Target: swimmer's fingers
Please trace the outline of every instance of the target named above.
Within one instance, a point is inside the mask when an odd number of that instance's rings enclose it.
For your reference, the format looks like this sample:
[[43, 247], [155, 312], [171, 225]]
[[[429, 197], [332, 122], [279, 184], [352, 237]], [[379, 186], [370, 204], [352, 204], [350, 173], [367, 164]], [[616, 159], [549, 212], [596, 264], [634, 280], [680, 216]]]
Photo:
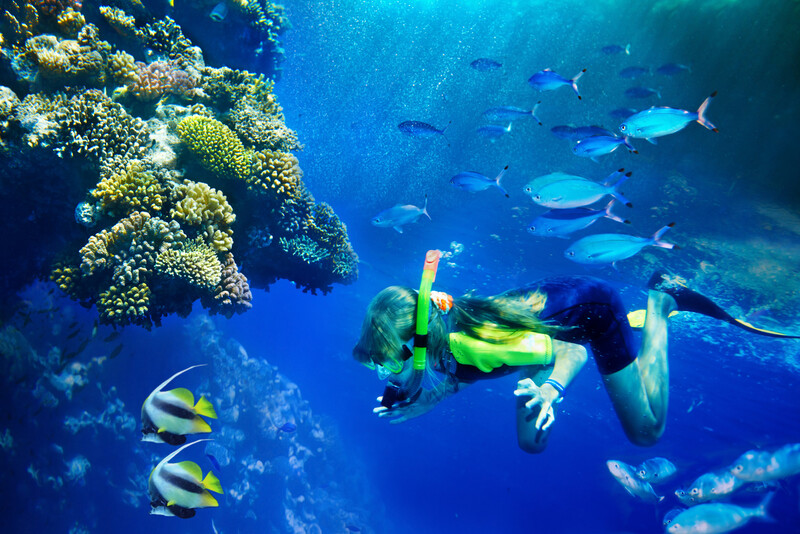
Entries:
[[546, 431], [553, 423], [555, 419], [554, 411], [552, 405], [545, 406], [546, 403], [543, 403], [542, 407], [536, 421], [535, 426], [536, 430]]
[[534, 396], [539, 392], [539, 388], [532, 379], [528, 378], [518, 381], [516, 390], [514, 390], [514, 396]]

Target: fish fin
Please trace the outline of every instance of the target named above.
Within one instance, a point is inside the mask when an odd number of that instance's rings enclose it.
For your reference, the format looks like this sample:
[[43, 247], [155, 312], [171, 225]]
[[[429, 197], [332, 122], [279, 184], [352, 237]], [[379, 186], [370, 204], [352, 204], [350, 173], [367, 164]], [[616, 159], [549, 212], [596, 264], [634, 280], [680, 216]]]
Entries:
[[212, 430], [210, 426], [206, 421], [199, 417], [197, 417], [192, 421], [192, 426], [191, 433], [210, 433]]
[[[168, 385], [171, 381], [180, 375], [194, 368], [207, 365], [208, 364], [199, 364], [197, 365], [191, 366], [183, 370], [176, 373], [157, 387], [148, 397], [148, 399]], [[148, 402], [146, 398], [145, 403]]]
[[203, 416], [212, 418], [217, 420], [217, 415], [213, 406], [204, 396], [201, 396], [197, 403], [194, 407], [196, 413]]
[[219, 479], [212, 473], [214, 472], [209, 471], [205, 478], [202, 481], [202, 486], [209, 491], [213, 491], [219, 494], [224, 494]]
[[586, 68], [583, 68], [571, 81], [570, 79], [571, 85], [572, 87], [579, 99], [582, 99], [582, 95], [581, 97], [577, 84], [577, 81], [581, 78], [586, 71]]
[[630, 224], [630, 221], [617, 216], [611, 212], [611, 208], [616, 200], [616, 198], [612, 198], [612, 199], [606, 206], [604, 210], [604, 217], [612, 220], [618, 222], [625, 224]]
[[191, 391], [185, 388], [178, 388], [163, 393], [170, 394], [180, 401], [184, 403], [188, 406], [195, 406], [194, 397]]
[[775, 522], [775, 520], [768, 512], [768, 508], [771, 501], [775, 494], [774, 491], [767, 494], [764, 498], [759, 504], [756, 510], [756, 514], [761, 520], [769, 522]]
[[600, 163], [598, 159], [596, 158], [598, 157], [591, 157], [590, 160], [596, 163]]
[[627, 136], [623, 137], [623, 142], [626, 147], [631, 152], [638, 154], [638, 152], [634, 146], [630, 144], [629, 139], [631, 139]]
[[[187, 448], [201, 442], [210, 441], [214, 441], [211, 439], [200, 439], [181, 446], [181, 447], [171, 453], [159, 462], [153, 470], [153, 472], [157, 469], [163, 465], [167, 463], [178, 454]], [[151, 474], [152, 477], [152, 471]]]
[[536, 113], [538, 108], [542, 101], [538, 101], [531, 112], [533, 118], [537, 121], [540, 126], [544, 124], [542, 122], [536, 115]]
[[177, 468], [182, 470], [196, 481], [199, 482], [203, 480], [202, 470], [199, 465], [194, 462], [190, 461], [184, 461], [178, 463], [172, 464]]
[[400, 225], [392, 227], [398, 232], [398, 233], [403, 234], [403, 231], [402, 226], [398, 226]]
[[606, 178], [601, 184], [605, 186], [610, 186], [618, 182], [620, 175], [625, 174], [625, 168], [621, 168], [611, 173]]
[[196, 507], [200, 508], [211, 507], [217, 507], [219, 506], [218, 502], [210, 493], [206, 491], [201, 495], [200, 500], [200, 504]]
[[495, 184], [504, 194], [507, 198], [509, 197], [509, 193], [504, 189], [500, 183], [500, 181], [508, 170], [508, 165], [506, 165], [502, 171], [498, 174], [495, 180]]
[[629, 44], [627, 44], [624, 51], [626, 55], [630, 55], [630, 49], [631, 45]]
[[650, 143], [650, 144], [657, 145], [657, 142], [655, 138], [646, 138], [646, 141]]
[[705, 112], [706, 112], [709, 105], [718, 92], [714, 91], [710, 96], [706, 98], [699, 108], [697, 114], [698, 112], [698, 117], [697, 122], [706, 128], [715, 132], [719, 131], [714, 124], [709, 121], [705, 116]]
[[[619, 190], [620, 186], [625, 182], [632, 176], [632, 172], [630, 171], [627, 173], [623, 174], [617, 183], [611, 188], [610, 194], [622, 202], [628, 207], [633, 207], [633, 205]], [[620, 172], [625, 169], [620, 169], [622, 170], [616, 172]]]
[[666, 232], [673, 227], [676, 223], [672, 222], [658, 230], [652, 237], [653, 241], [653, 245], [663, 248], [670, 249], [676, 248], [676, 245], [662, 241], [660, 240]]
[[168, 508], [175, 505], [177, 501], [171, 500], [167, 502], [166, 507]]
[[426, 194], [425, 197], [423, 209], [422, 213], [426, 215], [430, 221], [431, 220], [432, 220], [427, 210], [427, 208], [428, 198]]

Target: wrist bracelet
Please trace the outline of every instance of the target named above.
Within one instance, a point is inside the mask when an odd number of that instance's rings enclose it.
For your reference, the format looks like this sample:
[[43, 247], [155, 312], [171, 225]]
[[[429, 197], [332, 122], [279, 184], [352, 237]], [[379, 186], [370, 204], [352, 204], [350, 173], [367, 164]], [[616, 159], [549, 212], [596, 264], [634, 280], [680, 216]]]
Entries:
[[555, 389], [556, 389], [560, 396], [563, 398], [565, 390], [565, 387], [557, 381], [553, 379], [549, 378], [544, 381], [544, 384], [548, 384], [550, 385]]

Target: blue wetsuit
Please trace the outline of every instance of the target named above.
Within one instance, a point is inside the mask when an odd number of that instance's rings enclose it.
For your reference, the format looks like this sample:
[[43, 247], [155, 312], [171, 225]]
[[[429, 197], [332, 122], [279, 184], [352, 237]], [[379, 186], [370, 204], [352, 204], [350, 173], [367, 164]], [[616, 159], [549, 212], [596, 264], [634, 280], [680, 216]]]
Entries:
[[[587, 276], [560, 276], [548, 278], [521, 288], [506, 292], [503, 296], [526, 295], [538, 291], [546, 296], [545, 308], [539, 314], [540, 319], [554, 325], [569, 327], [553, 335], [555, 339], [576, 344], [589, 345], [600, 373], [607, 376], [624, 368], [636, 359], [637, 352], [633, 342], [633, 332], [627, 319], [626, 309], [617, 291], [608, 283], [603, 280]], [[484, 378], [492, 378], [505, 375], [515, 371], [515, 367], [503, 366], [487, 374], [472, 366], [458, 365], [455, 375], [460, 381], [471, 382]]]

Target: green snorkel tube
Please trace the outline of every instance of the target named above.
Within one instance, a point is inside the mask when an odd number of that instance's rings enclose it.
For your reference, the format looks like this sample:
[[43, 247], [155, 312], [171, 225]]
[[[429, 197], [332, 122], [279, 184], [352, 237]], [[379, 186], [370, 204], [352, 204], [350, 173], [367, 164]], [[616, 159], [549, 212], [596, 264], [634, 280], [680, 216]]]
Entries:
[[385, 407], [389, 408], [399, 402], [409, 404], [414, 402], [422, 392], [422, 381], [427, 363], [428, 327], [431, 288], [435, 278], [441, 253], [439, 250], [429, 250], [426, 255], [420, 287], [418, 294], [413, 354], [413, 374], [410, 380], [402, 384], [395, 383], [390, 380], [385, 389], [381, 403]]

